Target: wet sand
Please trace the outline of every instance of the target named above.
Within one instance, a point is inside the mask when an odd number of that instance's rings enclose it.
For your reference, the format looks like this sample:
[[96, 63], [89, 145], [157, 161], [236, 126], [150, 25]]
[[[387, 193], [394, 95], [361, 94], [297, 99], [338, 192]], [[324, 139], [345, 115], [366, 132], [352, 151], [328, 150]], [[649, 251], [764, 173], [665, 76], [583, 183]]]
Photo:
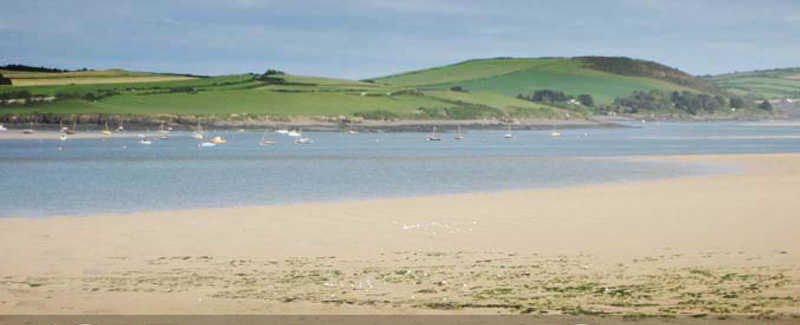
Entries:
[[537, 314], [665, 316], [746, 315], [763, 318], [800, 316], [800, 208], [800, 154], [714, 156], [636, 157], [728, 165], [740, 169], [741, 173], [646, 182], [482, 194], [243, 208], [210, 209], [80, 217], [16, 218], [0, 220], [0, 257], [0, 314], [515, 314]]

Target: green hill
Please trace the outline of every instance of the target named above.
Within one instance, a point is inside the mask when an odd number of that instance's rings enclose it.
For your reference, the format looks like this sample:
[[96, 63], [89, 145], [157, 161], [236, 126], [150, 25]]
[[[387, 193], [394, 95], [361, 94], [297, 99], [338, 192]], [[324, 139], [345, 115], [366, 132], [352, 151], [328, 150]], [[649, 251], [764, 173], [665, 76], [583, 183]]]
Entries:
[[624, 96], [638, 90], [646, 91], [656, 89], [665, 91], [684, 90], [715, 93], [720, 92], [715, 86], [676, 69], [648, 61], [611, 57], [579, 57], [575, 58], [539, 58], [527, 59], [503, 58], [468, 61], [451, 65], [372, 79], [376, 82], [391, 85], [413, 85], [423, 90], [439, 90], [459, 86], [470, 91], [481, 91], [513, 96], [520, 94], [532, 94], [535, 90], [550, 89], [576, 95], [584, 93], [592, 95], [598, 102], [609, 103], [619, 96]]
[[[587, 118], [594, 114], [622, 113], [675, 114], [713, 114], [732, 105], [732, 101], [721, 97], [729, 95], [707, 80], [701, 80], [678, 70], [654, 62], [616, 57], [579, 57], [523, 59], [503, 58], [468, 61], [451, 65], [361, 81], [289, 75], [276, 71], [262, 75], [251, 74], [211, 77], [130, 72], [122, 70], [57, 72], [3, 71], [15, 81], [25, 80], [27, 86], [18, 83], [0, 86], [0, 120], [13, 120], [13, 116], [30, 115], [56, 117], [77, 114], [145, 116], [173, 115], [207, 117], [222, 119], [277, 117], [281, 118], [306, 117], [337, 118], [341, 116], [374, 119], [562, 119]], [[531, 94], [547, 88], [560, 98], [543, 101]], [[574, 96], [588, 93], [598, 105], [577, 103]], [[614, 102], [618, 97], [626, 97], [625, 101]], [[684, 92], [676, 98], [673, 91]], [[654, 98], [666, 98], [656, 103]], [[529, 99], [516, 98], [520, 94]]]
[[566, 110], [490, 93], [457, 93], [449, 91], [421, 92], [414, 87], [389, 85], [338, 79], [284, 75], [263, 77], [254, 75], [234, 75], [186, 80], [142, 83], [66, 84], [35, 86], [0, 86], [0, 99], [30, 96], [29, 102], [22, 104], [7, 104], [0, 106], [0, 116], [33, 114], [62, 116], [81, 114], [147, 116], [164, 115], [211, 116], [224, 119], [247, 116], [301, 117], [306, 116], [323, 117], [358, 116], [374, 119], [476, 119], [515, 116], [530, 118], [563, 118], [568, 115]]
[[706, 77], [701, 79], [708, 81], [729, 92], [734, 94], [756, 98], [772, 99], [789, 98], [800, 98], [800, 68], [788, 68], [784, 69], [765, 70], [746, 72], [742, 72]]

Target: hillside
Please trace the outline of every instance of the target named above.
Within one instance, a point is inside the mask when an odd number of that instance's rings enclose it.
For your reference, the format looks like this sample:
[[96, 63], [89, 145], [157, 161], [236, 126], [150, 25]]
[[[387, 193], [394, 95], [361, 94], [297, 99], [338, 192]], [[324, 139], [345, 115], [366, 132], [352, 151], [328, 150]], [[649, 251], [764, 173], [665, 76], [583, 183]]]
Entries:
[[75, 114], [90, 116], [98, 120], [103, 116], [117, 115], [161, 118], [190, 117], [226, 120], [248, 120], [312, 118], [335, 120], [358, 118], [377, 120], [479, 120], [506, 121], [510, 119], [588, 119], [594, 114], [623, 114], [687, 118], [717, 116], [729, 118], [752, 111], [756, 106], [733, 98], [706, 80], [701, 80], [678, 70], [654, 62], [614, 57], [579, 57], [524, 59], [504, 58], [468, 61], [451, 65], [361, 81], [290, 75], [272, 69], [261, 75], [253, 74], [210, 77], [161, 74], [120, 70], [92, 71], [2, 71], [14, 84], [0, 86], [0, 122], [27, 119], [57, 121]]
[[592, 95], [599, 103], [611, 103], [616, 97], [628, 95], [636, 90], [645, 91], [655, 89], [666, 91], [682, 90], [713, 93], [720, 92], [715, 86], [676, 69], [648, 61], [611, 57], [578, 57], [574, 58], [536, 58], [530, 59], [502, 58], [466, 61], [461, 63], [378, 78], [374, 78], [375, 82], [391, 85], [413, 85], [423, 90], [439, 90], [459, 86], [470, 91], [484, 91], [510, 96], [530, 94], [539, 89], [552, 89], [575, 95], [584, 93]]
[[[7, 98], [14, 101], [0, 106], [0, 117], [35, 114], [49, 118], [76, 114], [148, 116], [169, 115], [208, 117], [231, 119], [270, 117], [284, 118], [295, 117], [361, 117], [371, 119], [492, 119], [513, 116], [544, 119], [563, 119], [568, 115], [566, 110], [490, 93], [456, 93], [449, 91], [421, 92], [412, 87], [386, 85], [348, 80], [287, 75], [235, 75], [184, 80], [142, 83], [66, 84], [30, 86], [0, 86], [0, 100]], [[29, 97], [27, 102], [19, 103], [19, 97]], [[582, 115], [578, 112], [571, 115], [578, 117]]]
[[0, 74], [7, 78], [11, 79], [12, 85], [17, 86], [71, 85], [96, 84], [127, 83], [154, 82], [185, 80], [195, 79], [196, 77], [184, 75], [179, 75], [159, 74], [144, 72], [136, 72], [121, 70], [81, 71], [57, 72], [40, 72], [26, 71], [0, 70]]
[[706, 77], [702, 78], [729, 92], [734, 94], [756, 98], [773, 99], [790, 98], [800, 98], [800, 68], [788, 68], [784, 69], [779, 69], [742, 72]]

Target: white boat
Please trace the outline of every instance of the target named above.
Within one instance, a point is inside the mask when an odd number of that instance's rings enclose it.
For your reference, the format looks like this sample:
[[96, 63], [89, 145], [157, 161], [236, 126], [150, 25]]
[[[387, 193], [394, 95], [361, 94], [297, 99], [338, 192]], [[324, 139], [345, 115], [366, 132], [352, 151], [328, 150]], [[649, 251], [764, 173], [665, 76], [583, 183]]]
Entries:
[[292, 130], [287, 132], [287, 135], [293, 137], [299, 137], [301, 136], [301, 132]]
[[152, 141], [148, 139], [143, 139], [138, 142], [141, 144], [148, 145], [152, 144]]
[[198, 140], [202, 140], [205, 138], [205, 134], [202, 129], [200, 122], [198, 122], [197, 129], [193, 132], [191, 133], [190, 137]]
[[276, 144], [277, 142], [266, 137], [267, 131], [265, 131], [262, 135], [262, 136], [260, 144], [262, 146], [267, 146]]
[[299, 137], [293, 142], [296, 144], [312, 144], [313, 142], [313, 140], [309, 138]]
[[71, 129], [64, 130], [64, 133], [68, 135], [72, 135], [76, 134], [76, 121], [73, 121], [73, 128]]
[[275, 133], [287, 135], [289, 132], [289, 130], [283, 129], [279, 129], [275, 131]]
[[300, 130], [295, 133], [297, 133], [297, 137], [294, 142], [296, 144], [309, 144], [313, 143], [313, 140], [309, 138], [306, 138], [302, 136], [302, 130]]
[[23, 134], [33, 134], [38, 133], [34, 130], [33, 126], [33, 122], [31, 122], [30, 125], [31, 125], [29, 129], [22, 130]]
[[0, 124], [0, 131], [6, 131], [8, 130], [4, 125]]
[[505, 139], [514, 139], [515, 137], [513, 133], [511, 133], [511, 127], [512, 126], [508, 125], [508, 131], [504, 136]]
[[66, 141], [68, 137], [67, 136], [66, 134], [62, 133], [61, 135], [60, 133], [59, 139], [62, 141]]
[[462, 134], [460, 125], [459, 124], [457, 133], [454, 138], [456, 140], [463, 140], [464, 138], [463, 134]]
[[432, 129], [432, 131], [428, 137], [427, 136], [427, 141], [441, 141], [441, 139], [436, 133], [436, 129], [435, 125]]

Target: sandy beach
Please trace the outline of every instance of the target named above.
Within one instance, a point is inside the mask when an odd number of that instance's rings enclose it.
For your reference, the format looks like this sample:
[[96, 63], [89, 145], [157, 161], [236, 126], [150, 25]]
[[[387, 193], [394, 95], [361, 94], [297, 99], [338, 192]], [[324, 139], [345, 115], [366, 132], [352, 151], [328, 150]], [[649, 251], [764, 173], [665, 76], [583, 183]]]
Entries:
[[638, 183], [624, 183], [510, 192], [380, 200], [73, 217], [0, 219], [0, 314], [524, 314], [704, 316], [743, 315], [762, 317], [800, 317], [800, 211], [800, 154], [650, 157], [634, 158], [720, 164], [736, 168], [739, 173]]

